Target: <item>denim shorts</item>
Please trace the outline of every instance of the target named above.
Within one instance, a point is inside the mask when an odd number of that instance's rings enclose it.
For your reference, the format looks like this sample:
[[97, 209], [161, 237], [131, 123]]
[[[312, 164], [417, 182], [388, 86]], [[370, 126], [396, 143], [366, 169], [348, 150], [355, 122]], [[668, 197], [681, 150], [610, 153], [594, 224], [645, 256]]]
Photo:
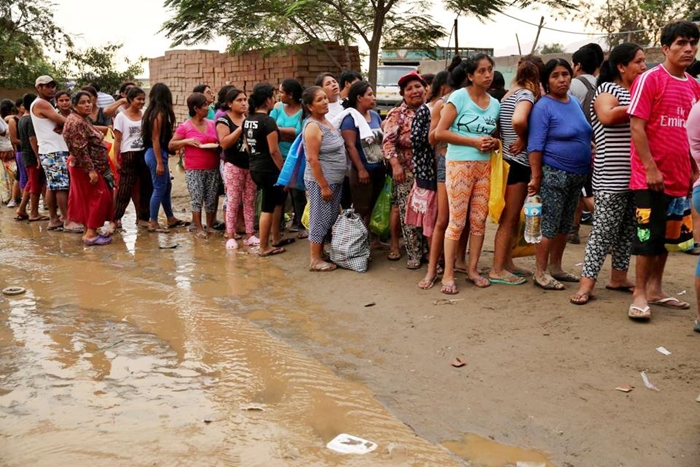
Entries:
[[47, 187], [50, 191], [65, 191], [69, 190], [69, 179], [67, 161], [69, 153], [67, 152], [53, 152], [55, 153], [44, 154], [40, 154], [39, 157], [46, 177]]
[[444, 155], [437, 155], [437, 183], [445, 183], [446, 175], [446, 159]]

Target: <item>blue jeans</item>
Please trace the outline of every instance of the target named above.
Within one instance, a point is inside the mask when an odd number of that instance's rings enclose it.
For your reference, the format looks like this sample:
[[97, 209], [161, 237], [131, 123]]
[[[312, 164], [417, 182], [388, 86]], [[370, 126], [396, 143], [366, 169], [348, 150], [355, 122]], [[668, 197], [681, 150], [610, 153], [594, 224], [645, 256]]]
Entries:
[[[693, 188], [692, 195], [692, 204], [696, 211], [700, 213], [700, 186]], [[695, 273], [696, 277], [700, 277], [700, 259], [699, 257]]]
[[172, 186], [168, 164], [168, 153], [165, 151], [161, 151], [161, 157], [164, 167], [164, 174], [159, 177], [156, 173], [157, 164], [153, 148], [148, 148], [145, 154], [145, 161], [150, 171], [153, 187], [153, 192], [150, 201], [149, 210], [150, 208], [150, 222], [157, 222], [161, 204], [165, 213], [168, 218], [174, 218], [171, 203], [171, 194]]

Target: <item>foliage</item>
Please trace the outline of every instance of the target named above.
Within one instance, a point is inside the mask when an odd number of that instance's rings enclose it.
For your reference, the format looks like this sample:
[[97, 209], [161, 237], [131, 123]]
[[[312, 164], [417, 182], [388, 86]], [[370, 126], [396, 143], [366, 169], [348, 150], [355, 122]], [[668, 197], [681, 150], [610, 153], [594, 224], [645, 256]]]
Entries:
[[[284, 47], [303, 42], [337, 41], [346, 46], [354, 40], [360, 41], [366, 45], [369, 51], [369, 81], [376, 82], [376, 69], [381, 46], [433, 48], [438, 40], [445, 36], [445, 30], [427, 14], [428, 3], [420, 0], [293, 0], [173, 0], [165, 0], [164, 6], [174, 11], [174, 17], [164, 23], [161, 30], [173, 41], [173, 46], [194, 44], [209, 41], [217, 35], [228, 38], [231, 51]], [[460, 14], [470, 14], [484, 18], [513, 5], [528, 6], [535, 3], [531, 0], [442, 0], [447, 9]], [[574, 8], [570, 1], [552, 0], [541, 0], [536, 3], [557, 8]], [[336, 62], [339, 71], [348, 65]]]
[[542, 55], [549, 54], [555, 54], [564, 53], [565, 51], [563, 44], [556, 42], [558, 43], [545, 44], [537, 49], [537, 53]]
[[700, 0], [607, 0], [603, 5], [595, 0], [581, 0], [580, 8], [587, 26], [601, 30], [607, 34], [606, 41], [610, 48], [623, 42], [632, 42], [637, 43], [645, 47], [658, 45], [660, 27], [673, 20], [686, 18], [697, 19], [700, 8]]
[[[130, 81], [143, 72], [143, 62], [146, 57], [139, 57], [135, 60], [118, 58], [118, 54], [124, 44], [117, 43], [109, 43], [99, 47], [89, 47], [83, 50], [71, 48], [66, 54], [66, 61], [59, 66], [58, 75], [66, 79], [71, 78], [79, 87], [94, 82], [99, 84], [102, 91], [108, 93], [113, 93], [125, 81]], [[117, 71], [116, 66], [119, 60], [127, 66], [123, 71]]]
[[0, 0], [0, 86], [7, 87], [16, 87], [33, 86], [35, 78], [40, 75], [54, 72], [53, 67], [44, 54], [44, 48], [58, 51], [65, 47], [73, 46], [69, 36], [58, 26], [54, 23], [52, 11], [56, 6], [50, 2], [36, 3], [29, 0]]

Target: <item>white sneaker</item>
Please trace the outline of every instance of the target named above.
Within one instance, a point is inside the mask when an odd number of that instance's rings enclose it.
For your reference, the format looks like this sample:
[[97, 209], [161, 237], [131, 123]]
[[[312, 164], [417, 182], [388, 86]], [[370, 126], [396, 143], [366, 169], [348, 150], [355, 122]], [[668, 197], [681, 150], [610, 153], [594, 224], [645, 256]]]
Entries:
[[12, 201], [11, 199], [7, 205], [8, 208], [12, 208], [17, 207], [17, 204], [15, 200], [13, 198]]

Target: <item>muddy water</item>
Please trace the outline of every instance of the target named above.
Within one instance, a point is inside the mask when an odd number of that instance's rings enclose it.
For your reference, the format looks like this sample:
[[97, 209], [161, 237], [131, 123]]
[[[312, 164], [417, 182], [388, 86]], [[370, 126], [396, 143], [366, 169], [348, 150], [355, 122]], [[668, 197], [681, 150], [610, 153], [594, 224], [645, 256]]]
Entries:
[[[195, 242], [186, 232], [157, 236], [129, 229], [107, 248], [83, 248], [77, 235], [43, 232], [38, 224], [14, 223], [6, 211], [0, 215], [0, 284], [26, 286], [27, 294], [0, 298], [0, 464], [9, 466], [82, 465], [117, 466], [193, 466], [460, 465], [444, 448], [422, 440], [378, 403], [366, 386], [340, 379], [331, 371], [260, 329], [243, 316], [263, 316], [296, 299], [289, 281], [268, 260], [223, 250], [221, 239]], [[324, 446], [339, 433], [350, 433], [377, 442], [377, 451], [362, 456], [339, 455]], [[126, 217], [124, 225], [133, 225], [133, 218]], [[175, 249], [158, 248], [178, 243]]]

